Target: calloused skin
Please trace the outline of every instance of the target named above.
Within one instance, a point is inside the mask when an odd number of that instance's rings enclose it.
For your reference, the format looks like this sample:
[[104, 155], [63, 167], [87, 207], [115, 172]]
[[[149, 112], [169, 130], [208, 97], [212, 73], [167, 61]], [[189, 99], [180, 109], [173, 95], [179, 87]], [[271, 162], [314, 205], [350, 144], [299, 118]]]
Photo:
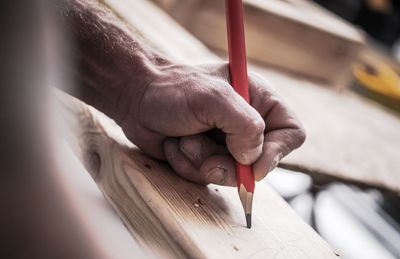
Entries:
[[[230, 85], [228, 67], [226, 63], [195, 66], [179, 64], [152, 49], [136, 34], [131, 31], [108, 10], [94, 1], [67, 1], [59, 0], [57, 7], [69, 31], [76, 39], [74, 56], [78, 87], [70, 93], [104, 112], [119, 124], [128, 138], [143, 151], [154, 158], [167, 161], [177, 174], [191, 181], [202, 184], [212, 183], [230, 186], [236, 186], [235, 167], [235, 160], [243, 164], [253, 164], [253, 171], [256, 180], [261, 180], [274, 168], [282, 158], [301, 145], [305, 139], [304, 129], [291, 110], [274, 92], [264, 78], [252, 73], [249, 74], [250, 104], [237, 94]], [[226, 143], [215, 142], [209, 131], [216, 128], [224, 132]]]

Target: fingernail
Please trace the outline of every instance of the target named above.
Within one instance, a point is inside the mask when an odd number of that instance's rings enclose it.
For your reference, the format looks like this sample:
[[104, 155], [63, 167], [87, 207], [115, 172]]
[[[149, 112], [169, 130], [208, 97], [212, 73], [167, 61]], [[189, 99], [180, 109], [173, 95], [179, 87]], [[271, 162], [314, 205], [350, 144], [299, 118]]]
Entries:
[[282, 155], [280, 152], [279, 154], [275, 156], [271, 163], [270, 167], [267, 172], [267, 173], [270, 172], [275, 169], [282, 157]]
[[226, 173], [226, 169], [225, 169], [221, 167], [217, 167], [210, 169], [206, 175], [205, 178], [207, 182], [217, 184], [223, 184], [225, 181]]
[[266, 177], [269, 172], [275, 169], [282, 157], [282, 154], [280, 153], [274, 157], [271, 161], [271, 163], [268, 169], [265, 169], [261, 171], [256, 175], [255, 174], [255, 179], [256, 181], [260, 181]]

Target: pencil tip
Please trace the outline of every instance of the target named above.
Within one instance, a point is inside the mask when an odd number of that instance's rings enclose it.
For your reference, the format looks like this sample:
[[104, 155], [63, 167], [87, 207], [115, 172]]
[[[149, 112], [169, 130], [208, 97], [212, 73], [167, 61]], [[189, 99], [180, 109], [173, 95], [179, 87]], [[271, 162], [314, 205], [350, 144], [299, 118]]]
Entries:
[[253, 197], [253, 193], [251, 192], [247, 192], [242, 183], [239, 188], [239, 195], [241, 202], [242, 203], [246, 218], [247, 228], [251, 228], [251, 216]]
[[246, 218], [247, 228], [249, 228], [250, 230], [251, 226], [251, 214], [246, 214]]

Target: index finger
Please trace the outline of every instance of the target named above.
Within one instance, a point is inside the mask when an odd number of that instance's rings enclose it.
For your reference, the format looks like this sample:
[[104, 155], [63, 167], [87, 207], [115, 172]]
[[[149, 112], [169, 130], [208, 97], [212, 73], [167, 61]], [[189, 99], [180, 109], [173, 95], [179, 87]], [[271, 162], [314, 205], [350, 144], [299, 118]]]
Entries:
[[194, 105], [193, 110], [197, 111], [197, 117], [205, 123], [222, 130], [226, 135], [226, 144], [229, 151], [236, 160], [243, 164], [250, 164], [257, 160], [261, 154], [263, 145], [265, 124], [263, 119], [258, 112], [239, 95], [235, 92], [229, 84], [221, 81], [221, 85], [211, 88], [200, 99], [198, 95], [192, 105]]

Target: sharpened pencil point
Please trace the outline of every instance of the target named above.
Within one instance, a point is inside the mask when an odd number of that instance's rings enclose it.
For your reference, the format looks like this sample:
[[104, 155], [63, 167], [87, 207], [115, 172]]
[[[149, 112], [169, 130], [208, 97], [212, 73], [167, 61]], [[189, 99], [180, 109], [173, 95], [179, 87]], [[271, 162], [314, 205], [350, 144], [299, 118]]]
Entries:
[[251, 214], [246, 214], [246, 218], [247, 228], [249, 228], [250, 230], [251, 226]]
[[242, 183], [239, 188], [239, 195], [241, 202], [242, 203], [246, 218], [247, 228], [251, 228], [251, 216], [253, 197], [253, 193], [251, 192], [247, 192], [246, 189]]

